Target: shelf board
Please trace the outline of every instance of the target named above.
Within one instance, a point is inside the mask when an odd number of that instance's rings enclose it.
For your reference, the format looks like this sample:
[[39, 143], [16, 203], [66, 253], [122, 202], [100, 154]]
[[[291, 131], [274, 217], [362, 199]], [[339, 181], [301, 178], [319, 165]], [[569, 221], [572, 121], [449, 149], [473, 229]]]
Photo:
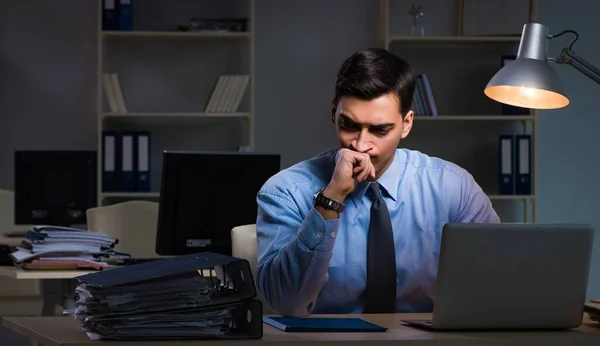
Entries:
[[390, 36], [390, 43], [401, 42], [411, 42], [434, 43], [504, 43], [518, 43], [520, 40], [520, 36]]
[[159, 192], [102, 192], [101, 195], [102, 198], [155, 198], [160, 196]]
[[249, 118], [250, 113], [243, 112], [221, 113], [193, 112], [176, 112], [172, 113], [154, 112], [139, 112], [117, 113], [113, 113], [109, 112], [103, 114], [105, 118], [123, 118], [127, 119], [138, 118]]
[[535, 195], [496, 195], [492, 194], [487, 197], [491, 199], [489, 200], [535, 200]]
[[437, 116], [421, 115], [415, 115], [413, 120], [420, 121], [534, 121], [536, 116], [531, 116], [501, 115], [441, 115]]
[[247, 38], [251, 37], [251, 33], [247, 32], [194, 32], [172, 31], [103, 31], [102, 36], [106, 38], [114, 37], [133, 38], [139, 37], [172, 38]]

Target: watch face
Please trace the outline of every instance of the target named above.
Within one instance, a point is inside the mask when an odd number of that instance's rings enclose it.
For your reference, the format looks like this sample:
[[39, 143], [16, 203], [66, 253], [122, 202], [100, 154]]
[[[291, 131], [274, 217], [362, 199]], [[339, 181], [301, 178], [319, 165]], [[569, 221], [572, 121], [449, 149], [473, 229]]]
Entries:
[[314, 194], [313, 199], [313, 204], [315, 204], [318, 196], [323, 190], [323, 188], [320, 189]]

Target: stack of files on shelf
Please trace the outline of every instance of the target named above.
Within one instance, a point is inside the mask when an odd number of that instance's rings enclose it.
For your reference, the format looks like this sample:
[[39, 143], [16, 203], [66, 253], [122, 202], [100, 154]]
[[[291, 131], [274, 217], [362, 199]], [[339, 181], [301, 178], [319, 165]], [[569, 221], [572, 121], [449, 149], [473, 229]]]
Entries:
[[65, 313], [75, 318], [91, 340], [144, 340], [187, 339], [245, 339], [262, 337], [262, 306], [260, 301], [255, 299], [256, 294], [255, 285], [248, 261], [214, 253], [200, 253], [156, 260], [112, 269], [77, 277], [76, 306]]
[[114, 247], [118, 240], [101, 233], [74, 228], [54, 226], [35, 226], [26, 233], [26, 239], [9, 255], [15, 264], [25, 269], [63, 270], [82, 269], [101, 270], [108, 265], [106, 260], [111, 257], [122, 258], [129, 258], [130, 255], [114, 251]]
[[429, 79], [426, 74], [418, 74], [415, 83], [415, 87], [413, 95], [412, 105], [412, 109], [415, 115], [421, 115], [438, 116], [438, 112], [437, 107]]
[[228, 113], [237, 112], [246, 90], [249, 80], [249, 75], [220, 75], [217, 81], [210, 97], [206, 105], [205, 110], [206, 113]]

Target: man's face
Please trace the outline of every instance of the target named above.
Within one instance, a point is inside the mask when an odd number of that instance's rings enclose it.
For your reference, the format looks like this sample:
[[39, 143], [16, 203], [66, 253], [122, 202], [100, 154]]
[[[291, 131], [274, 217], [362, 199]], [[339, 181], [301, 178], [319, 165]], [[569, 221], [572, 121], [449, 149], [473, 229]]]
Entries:
[[406, 137], [411, 130], [414, 113], [410, 110], [403, 120], [400, 110], [399, 99], [395, 94], [387, 94], [369, 101], [347, 96], [342, 97], [337, 105], [332, 102], [332, 118], [341, 147], [364, 153], [368, 153], [375, 168], [377, 178], [388, 168], [392, 161], [400, 140]]

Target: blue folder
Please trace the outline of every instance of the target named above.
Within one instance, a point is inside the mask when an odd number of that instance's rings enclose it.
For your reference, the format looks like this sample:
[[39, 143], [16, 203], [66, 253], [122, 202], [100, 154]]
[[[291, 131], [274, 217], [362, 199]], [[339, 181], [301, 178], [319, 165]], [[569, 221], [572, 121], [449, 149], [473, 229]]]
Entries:
[[359, 318], [353, 318], [309, 317], [268, 316], [267, 316], [263, 316], [263, 322], [285, 332], [386, 332], [388, 329], [384, 327], [368, 322]]

